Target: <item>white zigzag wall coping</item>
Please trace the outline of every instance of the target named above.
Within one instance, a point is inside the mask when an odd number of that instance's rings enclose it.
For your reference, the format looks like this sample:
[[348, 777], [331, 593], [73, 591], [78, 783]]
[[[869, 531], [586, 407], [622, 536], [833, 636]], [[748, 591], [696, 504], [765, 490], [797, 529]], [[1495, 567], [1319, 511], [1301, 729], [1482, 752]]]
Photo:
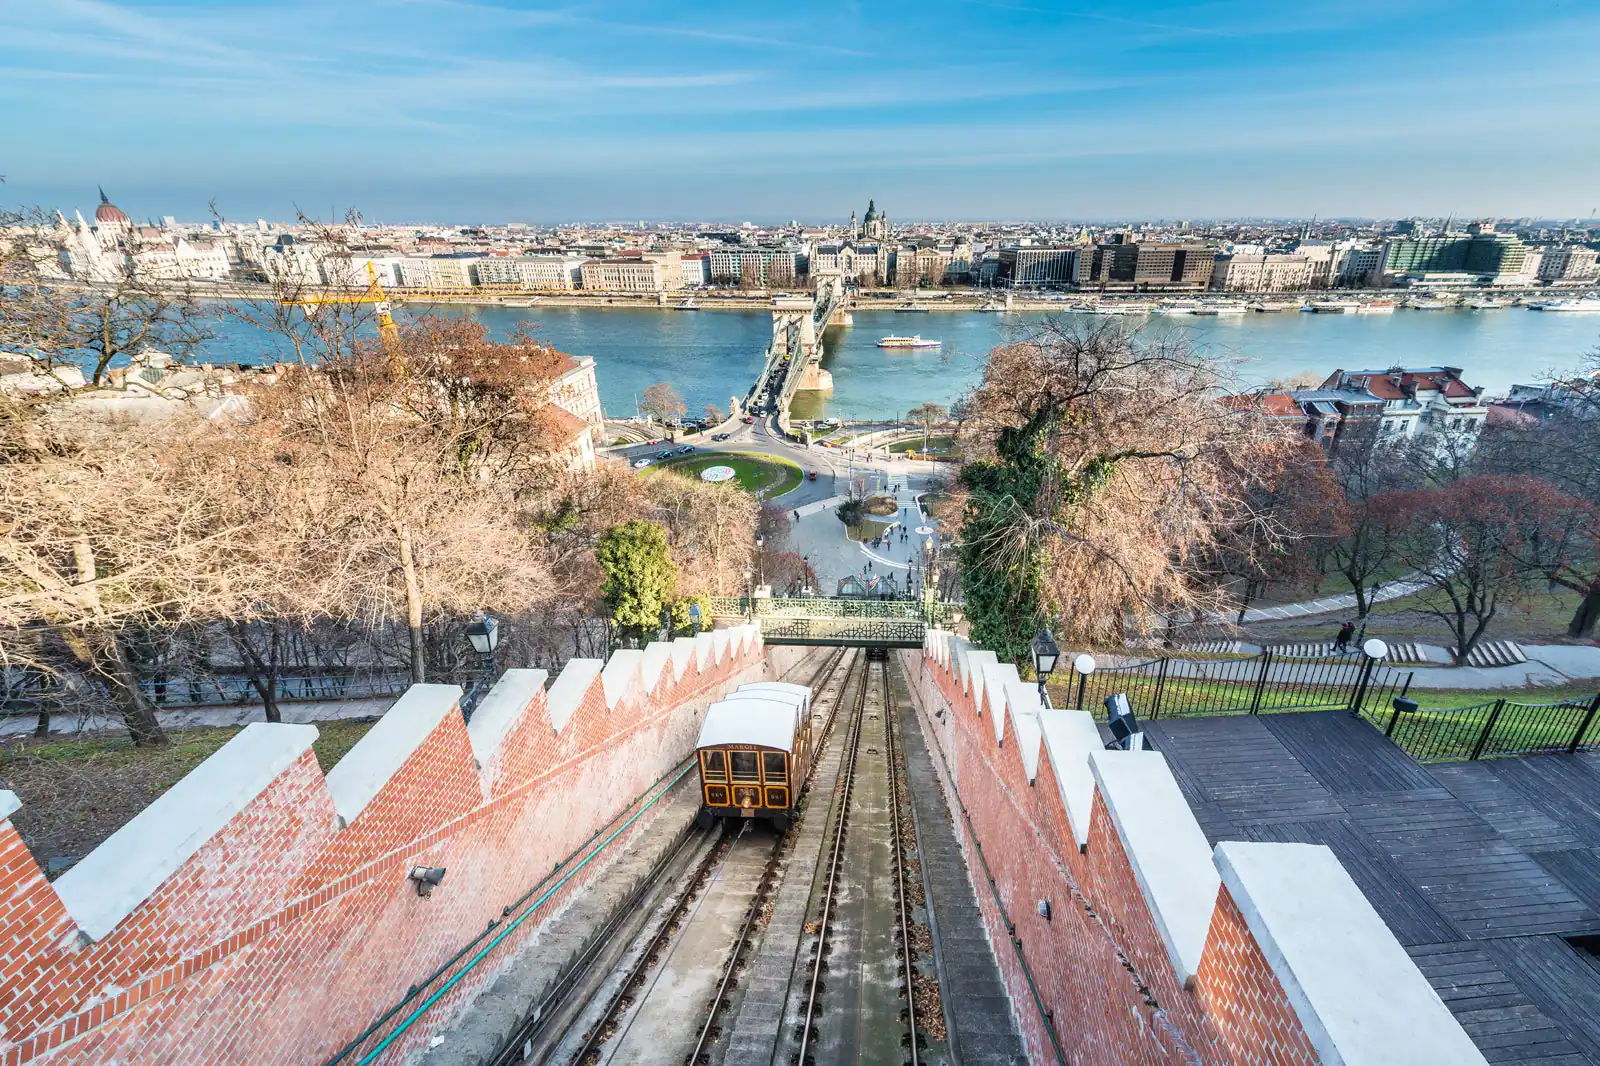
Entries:
[[1280, 981], [1311, 1043], [1324, 1063], [1348, 1066], [1482, 1066], [1486, 1061], [1330, 850], [1314, 845], [1224, 842], [1215, 848], [1215, 863], [1250, 932]]
[[1179, 981], [1187, 984], [1198, 971], [1221, 881], [1212, 859], [1211, 850], [1162, 754], [1152, 751], [1099, 751], [1090, 753], [1090, 767], [1136, 879], [1145, 898]]
[[1089, 712], [1041, 708], [1035, 687], [1019, 681], [1014, 667], [947, 631], [929, 630], [924, 655], [948, 673], [973, 700], [979, 714], [993, 715], [997, 744], [1003, 737], [1003, 721], [1010, 716], [1030, 782], [1037, 779], [1037, 750], [1042, 746], [1058, 784], [1069, 824], [1080, 850], [1086, 846], [1096, 793], [1102, 798], [1179, 981], [1190, 984], [1199, 968], [1220, 890], [1225, 884], [1325, 1064], [1375, 1066], [1401, 1061], [1419, 1066], [1479, 1066], [1486, 1061], [1328, 847], [1225, 842], [1211, 849], [1162, 754], [1108, 750]]
[[319, 732], [313, 726], [257, 723], [249, 725], [56, 880], [53, 885], [63, 905], [83, 933], [97, 941], [108, 933], [311, 747]]
[[463, 691], [459, 686], [443, 684], [413, 684], [358, 741], [326, 775], [326, 782], [342, 825], [351, 824], [449, 713], [456, 713]]
[[481, 769], [496, 755], [505, 739], [543, 690], [549, 673], [541, 669], [507, 669], [500, 677], [474, 710], [467, 729], [476, 762]]
[[[52, 886], [81, 933], [97, 941], [108, 934], [311, 748], [319, 732], [313, 725], [251, 723], [56, 880]], [[449, 713], [457, 713], [462, 691], [457, 685], [412, 685], [324, 778], [341, 826], [349, 826]], [[481, 772], [536, 703], [548, 675], [545, 670], [508, 670], [485, 697], [466, 730]], [[598, 660], [571, 660], [545, 696], [550, 719], [558, 730], [570, 720], [602, 670]], [[676, 645], [659, 644], [624, 657], [629, 683], [651, 692], [658, 686]], [[749, 624], [725, 630], [717, 642], [728, 656], [755, 654], [764, 647], [757, 627]], [[0, 789], [0, 820], [8, 820], [22, 805], [14, 792]], [[639, 671], [642, 663], [653, 663], [657, 671], [647, 678]], [[620, 692], [616, 698], [641, 697], [642, 693]], [[702, 646], [709, 652], [715, 645], [708, 639]]]

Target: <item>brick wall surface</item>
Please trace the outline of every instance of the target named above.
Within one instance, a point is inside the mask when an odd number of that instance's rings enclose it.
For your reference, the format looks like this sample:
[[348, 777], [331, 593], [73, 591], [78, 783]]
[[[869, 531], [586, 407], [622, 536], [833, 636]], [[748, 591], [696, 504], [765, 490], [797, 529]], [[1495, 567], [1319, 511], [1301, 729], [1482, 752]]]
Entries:
[[[1299, 1065], [1317, 1060], [1277, 979], [1223, 888], [1199, 972], [1189, 984], [1180, 983], [1102, 796], [1096, 793], [1085, 849], [1079, 852], [1049, 757], [1041, 756], [1031, 782], [1014, 731], [1008, 723], [999, 743], [983, 686], [965, 683], [953, 655], [948, 665], [915, 652], [903, 657], [943, 775], [948, 775], [967, 814], [955, 811], [982, 911], [1034, 1062], [1058, 1061], [1048, 1028], [1053, 1027], [1065, 1061], [1077, 1066], [1207, 1066], [1226, 1063]], [[1049, 901], [1050, 918], [1040, 915], [1039, 901]], [[994, 892], [981, 882], [992, 876]]]
[[[764, 650], [754, 636], [721, 655], [692, 655], [681, 676], [668, 660], [653, 690], [641, 676], [609, 711], [597, 676], [570, 722], [557, 734], [541, 690], [482, 769], [476, 764], [461, 715], [447, 714], [349, 825], [341, 828], [316, 757], [308, 750], [98, 942], [83, 936], [7, 819], [0, 818], [0, 1066], [29, 1063], [218, 1064], [323, 1063], [488, 924], [689, 755], [704, 708], [735, 684], [767, 678]], [[397, 1061], [419, 1046], [490, 979], [523, 939], [603, 866], [597, 863], [573, 878], [522, 928], [387, 1051], [384, 1062]], [[417, 864], [448, 867], [447, 880], [427, 899], [419, 898], [405, 874]]]

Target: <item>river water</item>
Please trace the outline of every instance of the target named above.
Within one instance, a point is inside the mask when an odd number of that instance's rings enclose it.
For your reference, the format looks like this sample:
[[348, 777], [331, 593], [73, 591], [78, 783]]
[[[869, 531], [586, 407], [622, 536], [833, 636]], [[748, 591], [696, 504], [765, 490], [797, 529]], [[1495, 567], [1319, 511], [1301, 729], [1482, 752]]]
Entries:
[[[1508, 308], [1488, 311], [1449, 310], [1399, 311], [1388, 315], [1322, 315], [1291, 312], [1223, 317], [1161, 316], [1123, 320], [1154, 331], [1178, 331], [1203, 348], [1232, 361], [1240, 387], [1311, 374], [1321, 377], [1337, 369], [1443, 365], [1462, 367], [1465, 381], [1501, 395], [1514, 383], [1536, 381], [1543, 372], [1570, 368], [1600, 341], [1600, 316], [1540, 313]], [[602, 401], [608, 415], [631, 416], [638, 396], [655, 381], [671, 382], [697, 415], [707, 402], [726, 407], [731, 396], [742, 397], [759, 372], [772, 324], [767, 311], [675, 311], [666, 309], [445, 307], [438, 313], [474, 316], [499, 336], [526, 322], [562, 351], [595, 357]], [[834, 375], [832, 395], [802, 394], [795, 406], [796, 417], [881, 418], [899, 416], [925, 400], [947, 405], [979, 379], [987, 351], [1045, 317], [1042, 313], [1002, 314], [970, 312], [903, 314], [890, 311], [855, 311], [853, 326], [826, 331], [823, 366]], [[206, 354], [214, 361], [256, 362], [275, 358], [275, 347], [248, 328], [226, 319]], [[892, 351], [876, 348], [878, 338], [891, 334], [917, 334], [942, 341], [941, 349]]]

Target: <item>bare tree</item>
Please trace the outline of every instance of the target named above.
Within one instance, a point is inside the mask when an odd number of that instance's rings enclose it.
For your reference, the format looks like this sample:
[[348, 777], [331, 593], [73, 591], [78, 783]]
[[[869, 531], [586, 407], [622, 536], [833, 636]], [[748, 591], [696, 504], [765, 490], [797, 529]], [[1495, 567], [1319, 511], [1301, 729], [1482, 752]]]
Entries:
[[1006, 658], [1021, 659], [1035, 627], [1051, 616], [1074, 638], [1122, 640], [1128, 628], [1146, 629], [1169, 617], [1191, 616], [1225, 607], [1226, 599], [1205, 576], [1218, 537], [1254, 526], [1253, 542], [1268, 545], [1288, 534], [1280, 520], [1253, 507], [1254, 487], [1272, 480], [1293, 451], [1293, 441], [1250, 411], [1217, 402], [1224, 367], [1173, 338], [1150, 336], [1113, 322], [1084, 324], [1054, 318], [991, 353], [982, 381], [973, 392], [965, 438], [974, 459], [962, 470], [968, 505], [957, 552], [973, 636]]
[[658, 382], [645, 389], [638, 408], [645, 414], [666, 423], [674, 423], [683, 418], [688, 408], [681, 396], [668, 382]]

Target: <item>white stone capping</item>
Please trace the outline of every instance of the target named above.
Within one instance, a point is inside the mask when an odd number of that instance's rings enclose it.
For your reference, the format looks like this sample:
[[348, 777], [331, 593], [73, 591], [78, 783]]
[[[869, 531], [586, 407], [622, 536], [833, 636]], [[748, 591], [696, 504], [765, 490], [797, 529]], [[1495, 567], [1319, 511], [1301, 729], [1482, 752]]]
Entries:
[[1080, 852], [1087, 846], [1095, 786], [1094, 776], [1089, 763], [1089, 755], [1105, 747], [1091, 713], [1075, 710], [1043, 709], [1039, 713], [1044, 745], [1054, 772], [1073, 834]]
[[720, 664], [730, 653], [730, 638], [732, 631], [728, 629], [714, 629], [711, 634], [713, 642], [713, 661]]
[[689, 637], [674, 638], [672, 644], [671, 659], [675, 675], [675, 680], [681, 680], [688, 667], [697, 647], [695, 638]]
[[1039, 699], [1036, 686], [1018, 679], [1005, 681], [1005, 698], [1020, 755], [1030, 782], [1036, 780], [1042, 737], [1041, 712], [1045, 709]]
[[962, 663], [965, 675], [964, 690], [972, 698], [979, 715], [995, 712], [993, 706], [985, 706], [985, 680], [990, 667], [999, 665], [998, 659], [993, 652], [970, 646], [961, 649], [963, 654]]
[[580, 707], [590, 687], [601, 672], [603, 665], [600, 660], [591, 658], [576, 658], [568, 661], [547, 693], [547, 704], [552, 723], [559, 733]]
[[1402, 1062], [1410, 1066], [1480, 1066], [1487, 1062], [1331, 851], [1320, 845], [1223, 842], [1214, 851], [1215, 866], [1255, 940], [1279, 980], [1321, 1062], [1330, 1066], [1377, 1066]]
[[542, 692], [548, 676], [547, 671], [540, 669], [508, 669], [501, 676], [475, 709], [467, 729], [474, 757], [480, 768], [496, 755], [505, 739], [532, 706]]
[[647, 691], [653, 693], [660, 683], [662, 674], [671, 658], [672, 646], [670, 642], [655, 641], [648, 644], [644, 650], [640, 670]]
[[975, 647], [963, 639], [957, 638], [953, 642], [955, 646], [955, 659], [958, 664], [963, 691], [974, 698], [975, 703], [982, 704], [979, 696], [980, 690], [976, 683], [982, 678], [974, 678], [975, 672], [981, 675], [982, 663], [986, 661], [998, 661], [994, 654]]
[[614, 709], [636, 684], [644, 656], [644, 651], [633, 649], [621, 649], [614, 651], [602, 670], [601, 675], [604, 697], [608, 710]]
[[1189, 984], [1198, 968], [1221, 882], [1208, 844], [1161, 753], [1150, 751], [1100, 751], [1090, 753], [1090, 763], [1099, 790], [1180, 984]]
[[21, 808], [21, 801], [14, 791], [6, 790], [0, 790], [0, 819], [9, 819], [11, 815]]
[[449, 714], [456, 713], [463, 690], [457, 685], [433, 684], [413, 684], [326, 775], [326, 781], [342, 826], [351, 824], [415, 751]]
[[311, 747], [319, 732], [314, 726], [252, 723], [179, 781], [53, 883], [64, 906], [83, 932], [96, 941], [109, 933], [171, 875], [226, 826]]
[[1002, 743], [1005, 736], [1005, 725], [1007, 717], [1007, 688], [1009, 683], [1020, 680], [1014, 665], [1000, 662], [990, 653], [989, 658], [995, 661], [987, 661], [982, 664], [981, 683], [992, 718], [991, 724], [994, 730], [997, 744]]
[[703, 632], [693, 637], [695, 658], [699, 669], [704, 670], [714, 661], [714, 640], [710, 632]]

